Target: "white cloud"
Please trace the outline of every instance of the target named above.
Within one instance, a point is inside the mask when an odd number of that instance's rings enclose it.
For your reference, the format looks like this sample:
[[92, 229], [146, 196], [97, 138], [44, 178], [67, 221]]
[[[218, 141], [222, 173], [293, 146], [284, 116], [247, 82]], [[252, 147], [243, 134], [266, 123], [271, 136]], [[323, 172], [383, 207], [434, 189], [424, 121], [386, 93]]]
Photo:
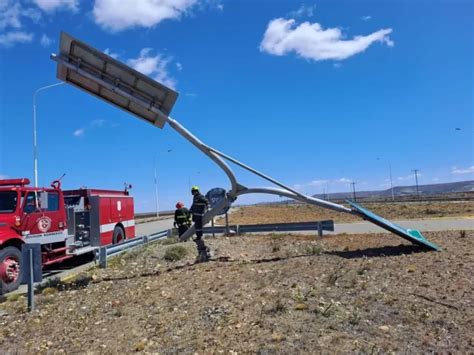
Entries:
[[367, 21], [372, 19], [372, 16], [370, 15], [366, 15], [368, 16], [363, 16], [360, 18], [364, 21]]
[[101, 119], [98, 119], [91, 121], [91, 127], [98, 128], [104, 127], [107, 122], [107, 120]]
[[224, 9], [224, 5], [221, 3], [220, 3], [216, 5], [216, 8], [221, 11], [225, 10]]
[[172, 58], [167, 58], [159, 54], [155, 55], [155, 56], [151, 54], [152, 50], [151, 48], [145, 48], [140, 51], [140, 54], [138, 58], [128, 60], [127, 64], [131, 66], [136, 70], [146, 75], [151, 77], [160, 83], [173, 89], [175, 89], [176, 85], [176, 80], [171, 77], [168, 72], [168, 64], [171, 62]]
[[[413, 174], [410, 174], [405, 176], [397, 177], [397, 180], [402, 181], [413, 180], [414, 182], [415, 178], [414, 172]], [[417, 174], [418, 177], [421, 177], [422, 175], [419, 171]]]
[[474, 173], [474, 165], [466, 168], [463, 168], [453, 167], [451, 173], [452, 174], [470, 174]]
[[34, 3], [45, 12], [53, 12], [57, 10], [66, 10], [77, 11], [78, 9], [78, 0], [33, 0]]
[[19, 31], [12, 31], [14, 32], [9, 32], [0, 34], [0, 46], [9, 47], [17, 43], [27, 43], [32, 41], [34, 36], [32, 33], [30, 33]]
[[317, 187], [325, 185], [329, 183], [329, 180], [314, 180], [312, 181], [307, 184], [308, 186]]
[[316, 5], [306, 5], [302, 4], [297, 10], [293, 11], [288, 14], [289, 17], [313, 17], [316, 9]]
[[90, 122], [87, 126], [77, 129], [72, 134], [76, 137], [84, 137], [87, 131], [88, 132], [93, 131], [98, 129], [107, 128], [115, 128], [119, 127], [119, 124], [112, 122], [109, 121], [105, 119], [97, 119], [90, 121]]
[[[352, 182], [353, 181], [347, 178], [343, 177], [341, 178], [329, 180], [328, 179], [314, 180], [311, 181], [306, 183], [298, 184], [293, 185], [294, 188], [298, 190], [303, 190], [307, 189], [324, 187], [345, 185]], [[365, 184], [367, 183], [363, 183], [361, 184]]]
[[164, 20], [169, 19], [178, 19], [190, 9], [194, 5], [199, 1], [197, 0], [95, 0], [93, 14], [95, 22], [102, 27], [111, 31], [119, 31], [135, 27], [152, 27]]
[[395, 44], [388, 36], [392, 31], [392, 29], [382, 29], [365, 36], [355, 36], [351, 39], [345, 40], [342, 31], [338, 28], [333, 28], [323, 29], [319, 23], [304, 22], [298, 25], [294, 19], [277, 18], [269, 22], [269, 23], [260, 46], [260, 51], [279, 56], [285, 55], [294, 52], [303, 58], [316, 61], [327, 60], [343, 60], [366, 50], [369, 46], [375, 42], [383, 43], [391, 47]]
[[341, 178], [337, 180], [336, 181], [340, 183], [349, 183], [353, 182], [353, 181], [347, 178], [343, 177], [344, 178]]
[[179, 62], [177, 62], [176, 65], [176, 67], [178, 71], [182, 71], [183, 67], [181, 63]]
[[41, 17], [41, 13], [37, 10], [30, 8], [24, 7], [20, 2], [16, 2], [12, 0], [0, 0], [0, 29], [10, 28], [19, 29], [23, 27], [22, 20], [23, 18], [27, 18], [34, 21], [38, 21]]
[[53, 41], [52, 40], [52, 39], [45, 34], [43, 34], [40, 39], [40, 43], [43, 47], [47, 47], [51, 45]]
[[83, 137], [85, 133], [85, 129], [83, 128], [78, 128], [80, 129], [76, 129], [73, 133], [74, 136], [77, 137]]
[[107, 47], [104, 51], [104, 53], [115, 59], [118, 59], [119, 55], [117, 53], [111, 52], [112, 51], [108, 48]]

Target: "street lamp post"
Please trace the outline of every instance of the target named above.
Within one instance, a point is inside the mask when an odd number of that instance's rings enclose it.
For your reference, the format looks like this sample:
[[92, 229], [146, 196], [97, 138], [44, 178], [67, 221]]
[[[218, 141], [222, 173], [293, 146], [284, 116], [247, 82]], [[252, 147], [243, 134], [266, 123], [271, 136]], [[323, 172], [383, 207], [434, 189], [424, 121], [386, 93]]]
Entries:
[[54, 87], [65, 84], [65, 82], [59, 82], [61, 83], [57, 83], [49, 85], [39, 88], [34, 92], [33, 97], [33, 149], [34, 171], [34, 181], [35, 187], [38, 187], [38, 160], [37, 137], [37, 131], [36, 108], [36, 100], [37, 94], [41, 91]]
[[[156, 217], [159, 217], [159, 206], [158, 193], [157, 174], [157, 160], [158, 154], [156, 154], [154, 158], [154, 175], [155, 193], [156, 211]], [[169, 153], [173, 150], [168, 148], [167, 153]]]
[[[394, 188], [393, 183], [392, 170], [390, 160], [388, 163], [389, 171], [390, 185], [392, 201], [396, 200], [395, 199]], [[382, 159], [378, 157], [376, 159], [380, 161]]]

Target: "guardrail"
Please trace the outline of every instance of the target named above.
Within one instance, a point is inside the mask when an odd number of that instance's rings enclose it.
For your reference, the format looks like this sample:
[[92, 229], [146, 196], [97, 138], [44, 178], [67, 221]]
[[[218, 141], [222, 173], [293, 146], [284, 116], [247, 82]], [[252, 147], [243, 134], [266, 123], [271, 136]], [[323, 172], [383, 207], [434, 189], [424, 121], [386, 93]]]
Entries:
[[334, 231], [334, 220], [325, 220], [323, 221], [304, 222], [288, 223], [264, 224], [242, 225], [216, 226], [203, 228], [203, 232], [206, 234], [228, 234], [232, 231], [238, 235], [243, 233], [274, 232], [310, 231], [317, 231], [319, 236], [323, 236], [323, 231]]
[[[268, 232], [280, 232], [303, 231], [317, 231], [319, 236], [323, 236], [323, 231], [334, 231], [334, 224], [333, 220], [326, 220], [324, 221], [289, 223], [267, 224], [243, 225], [216, 226], [212, 227], [205, 227], [202, 231], [206, 234], [219, 234], [228, 233], [232, 229], [237, 235], [243, 233]], [[115, 256], [143, 245], [170, 237], [172, 233], [170, 229], [147, 235], [133, 238], [118, 244], [100, 247], [96, 255], [100, 268], [107, 268], [107, 259], [112, 256]]]
[[124, 252], [147, 244], [153, 242], [167, 238], [171, 236], [171, 230], [165, 230], [159, 232], [148, 235], [133, 238], [125, 241], [121, 243], [102, 247], [98, 248], [98, 255], [95, 256], [98, 258], [100, 268], [107, 268], [107, 257], [118, 255]]

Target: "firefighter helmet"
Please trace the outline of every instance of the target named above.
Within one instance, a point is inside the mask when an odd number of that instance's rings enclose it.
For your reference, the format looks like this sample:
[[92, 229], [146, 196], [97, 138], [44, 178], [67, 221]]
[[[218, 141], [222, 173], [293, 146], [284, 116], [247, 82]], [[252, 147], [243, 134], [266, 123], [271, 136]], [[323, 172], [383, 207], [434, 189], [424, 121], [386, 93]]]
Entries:
[[178, 208], [183, 208], [184, 207], [184, 203], [182, 202], [177, 202], [176, 207], [176, 208], [180, 209]]
[[199, 191], [200, 190], [198, 186], [192, 186], [191, 190], [192, 192], [195, 191]]

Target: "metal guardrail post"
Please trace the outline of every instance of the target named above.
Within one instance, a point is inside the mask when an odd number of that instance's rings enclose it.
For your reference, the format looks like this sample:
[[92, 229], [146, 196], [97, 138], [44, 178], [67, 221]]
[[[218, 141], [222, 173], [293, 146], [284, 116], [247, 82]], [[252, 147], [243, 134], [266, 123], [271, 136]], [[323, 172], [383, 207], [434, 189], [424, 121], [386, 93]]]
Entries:
[[28, 290], [28, 311], [31, 312], [35, 310], [34, 288], [34, 274], [33, 253], [33, 249], [29, 249], [28, 251], [29, 261], [29, 269]]
[[99, 250], [99, 267], [102, 268], [107, 268], [107, 248], [105, 247], [100, 247]]
[[148, 237], [149, 236], [145, 235], [143, 237], [143, 244], [148, 244], [148, 240], [149, 242], [148, 238]]
[[318, 222], [317, 224], [318, 236], [321, 237], [323, 236], [323, 227], [321, 222]]
[[239, 236], [240, 234], [240, 226], [238, 225], [236, 225], [236, 235]]
[[172, 235], [172, 231], [173, 230], [169, 229], [165, 232], [167, 232], [167, 238], [170, 238]]

